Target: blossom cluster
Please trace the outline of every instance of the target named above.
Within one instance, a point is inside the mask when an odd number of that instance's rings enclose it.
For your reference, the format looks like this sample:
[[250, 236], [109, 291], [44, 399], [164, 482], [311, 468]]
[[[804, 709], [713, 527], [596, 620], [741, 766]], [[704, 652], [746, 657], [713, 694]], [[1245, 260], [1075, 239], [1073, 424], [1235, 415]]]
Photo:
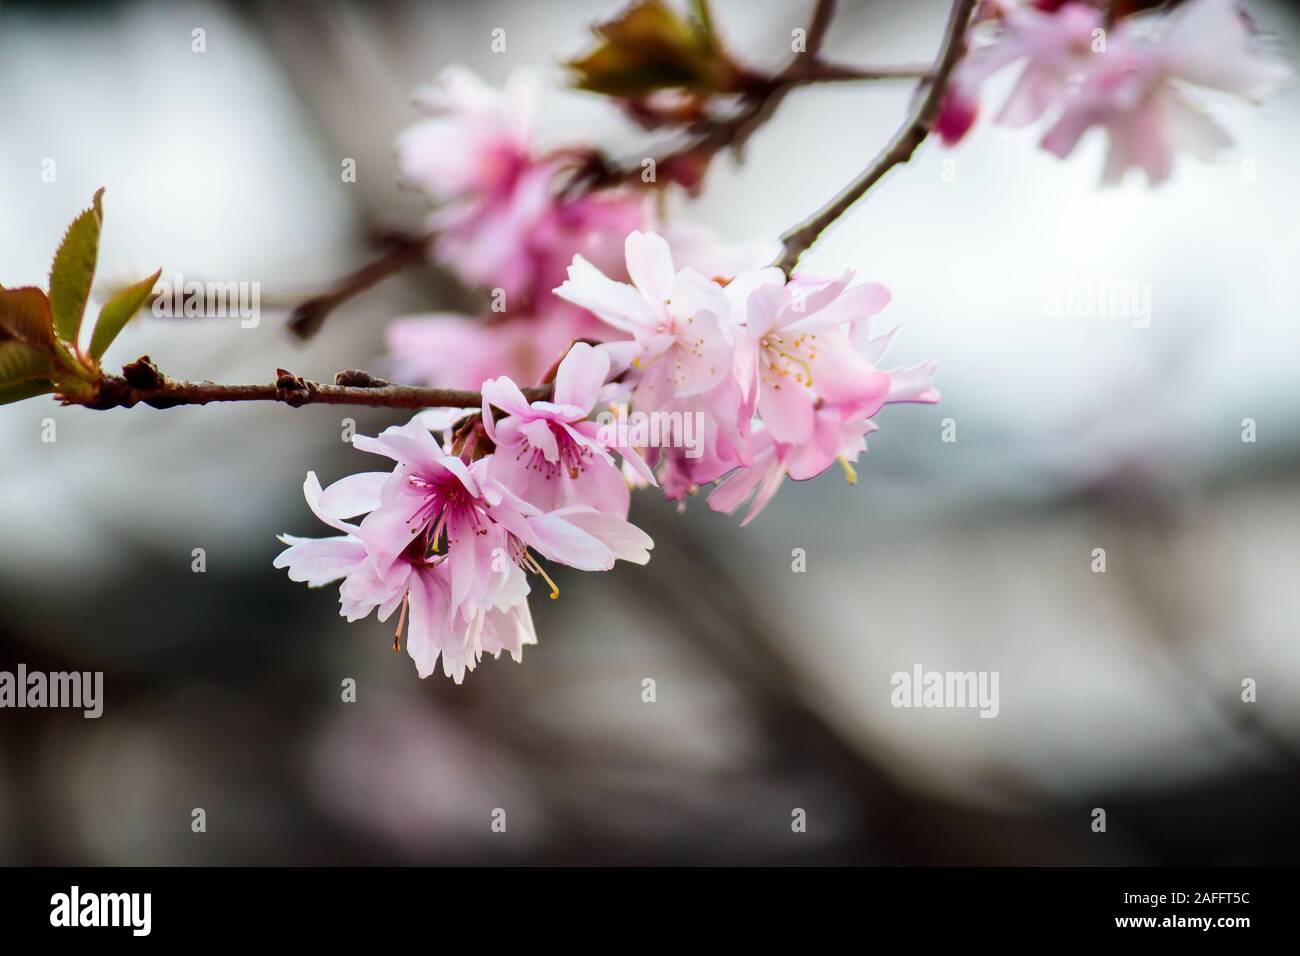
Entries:
[[[408, 652], [422, 678], [433, 672], [441, 655], [443, 672], [459, 683], [486, 652], [496, 657], [503, 649], [518, 661], [523, 646], [537, 641], [528, 604], [529, 572], [544, 578], [554, 598], [559, 593], [537, 556], [585, 571], [610, 570], [618, 559], [645, 564], [654, 542], [627, 520], [630, 493], [612, 453], [619, 450], [635, 462], [635, 451], [610, 448], [596, 439], [596, 424], [586, 421], [608, 372], [609, 357], [582, 343], [574, 346], [558, 368], [551, 401], [530, 402], [510, 379], [502, 377], [484, 385], [482, 418], [426, 412], [375, 437], [354, 436], [354, 447], [395, 461], [393, 470], [349, 475], [323, 489], [313, 472], [303, 487], [311, 511], [340, 535], [319, 539], [280, 535], [287, 548], [273, 562], [294, 580], [318, 587], [340, 581], [341, 614], [352, 622], [376, 611], [383, 622], [400, 608], [397, 648], [405, 626]], [[496, 420], [487, 408], [490, 401], [506, 414]]]
[[1046, 123], [1040, 146], [1059, 157], [1068, 157], [1091, 128], [1106, 131], [1109, 146], [1102, 180], [1118, 183], [1131, 168], [1143, 171], [1152, 186], [1168, 180], [1176, 154], [1183, 150], [1207, 162], [1232, 143], [1228, 135], [1193, 97], [1192, 87], [1224, 91], [1256, 102], [1275, 90], [1291, 72], [1282, 62], [1261, 55], [1252, 24], [1236, 0], [1188, 0], [1165, 15], [1128, 16], [1109, 26], [1101, 9], [1082, 0], [1024, 3], [989, 0], [982, 11], [993, 36], [970, 51], [955, 69], [934, 129], [949, 146], [963, 139], [978, 115], [981, 88], [991, 76], [1018, 63], [1024, 66], [996, 121], [1011, 128]]
[[395, 148], [402, 183], [420, 192], [434, 208], [429, 217], [433, 258], [468, 287], [488, 291], [488, 310], [479, 318], [449, 313], [405, 317], [391, 323], [386, 335], [395, 379], [474, 389], [486, 378], [505, 372], [525, 382], [537, 379], [566, 344], [578, 338], [600, 338], [608, 331], [588, 313], [564, 302], [551, 294], [576, 254], [612, 274], [620, 275], [622, 239], [635, 229], [655, 228], [670, 238], [680, 256], [710, 274], [729, 272], [755, 260], [749, 248], [724, 246], [701, 228], [660, 222], [650, 199], [630, 186], [615, 184], [599, 189], [569, 189], [595, 155], [584, 145], [546, 151], [539, 146], [536, 125], [537, 84], [524, 70], [511, 75], [503, 91], [494, 89], [463, 67], [448, 67], [435, 85], [416, 91], [415, 102], [428, 116], [400, 134]]
[[[705, 485], [718, 482], [708, 498], [709, 507], [730, 514], [752, 497], [745, 524], [761, 511], [786, 477], [806, 481], [841, 461], [849, 475], [882, 406], [895, 402], [937, 402], [939, 396], [932, 384], [933, 362], [885, 371], [876, 366], [894, 333], [874, 333], [871, 320], [890, 302], [888, 290], [876, 283], [853, 284], [851, 271], [834, 280], [796, 274], [792, 279], [775, 267], [744, 271], [723, 285], [688, 267], [676, 269], [668, 242], [654, 233], [632, 232], [625, 241], [627, 283], [610, 278], [579, 256], [569, 268], [569, 278], [555, 290], [559, 297], [588, 310], [625, 337], [600, 346], [620, 373], [607, 400], [669, 423], [657, 447], [641, 449], [668, 498], [681, 502]], [[686, 442], [676, 422], [699, 421], [702, 443]]]
[[[287, 547], [275, 562], [313, 587], [338, 582], [342, 614], [349, 619], [400, 612], [398, 627], [422, 677], [438, 662], [458, 683], [485, 653], [519, 655], [536, 637], [528, 607], [531, 574], [542, 577], [557, 596], [543, 560], [598, 572], [621, 560], [644, 563], [654, 542], [628, 519], [630, 488], [654, 485], [680, 506], [705, 488], [710, 509], [754, 520], [786, 479], [809, 480], [840, 463], [850, 481], [879, 411], [888, 403], [937, 403], [932, 361], [886, 369], [881, 362], [895, 332], [875, 327], [891, 296], [879, 283], [785, 272], [717, 242], [705, 230], [667, 223], [625, 177], [612, 176], [591, 147], [541, 150], [534, 135], [534, 86], [518, 75], [500, 93], [456, 67], [416, 98], [428, 116], [402, 134], [396, 146], [402, 178], [431, 201], [431, 255], [467, 286], [491, 293], [486, 315], [413, 317], [392, 323], [387, 337], [398, 379], [479, 390], [481, 408], [425, 413], [374, 438], [355, 438], [357, 448], [393, 459], [394, 470], [349, 476], [324, 489], [311, 474], [304, 489], [314, 513], [341, 534], [320, 540], [281, 536]], [[973, 126], [986, 80], [1016, 63], [1024, 67], [997, 119], [1007, 125], [1047, 124], [1042, 146], [1065, 157], [1094, 126], [1109, 133], [1108, 181], [1137, 166], [1153, 184], [1167, 179], [1177, 149], [1209, 157], [1229, 140], [1190, 97], [1191, 85], [1257, 98], [1277, 85], [1288, 71], [1256, 54], [1255, 34], [1235, 0], [1189, 0], [1169, 13], [1130, 15], [1108, 23], [1100, 5], [1079, 0], [984, 0], [977, 18], [989, 34], [970, 48], [951, 75], [932, 128], [951, 146]], [[537, 381], [551, 388], [535, 401], [516, 383]]]
[[[400, 613], [398, 629], [422, 677], [438, 662], [458, 683], [485, 653], [519, 655], [536, 638], [527, 604], [530, 572], [549, 582], [543, 559], [585, 570], [608, 570], [618, 559], [644, 563], [653, 541], [627, 520], [631, 487], [657, 486], [679, 504], [709, 484], [708, 506], [730, 514], [749, 501], [746, 524], [764, 508], [784, 479], [809, 480], [840, 461], [848, 477], [881, 408], [891, 402], [936, 402], [932, 362], [887, 371], [877, 365], [893, 333], [873, 331], [873, 318], [889, 304], [890, 294], [878, 283], [853, 284], [851, 272], [830, 280], [754, 267], [751, 256], [720, 246], [701, 228], [656, 225], [642, 202], [617, 188], [568, 197], [560, 187], [576, 153], [543, 154], [530, 143], [526, 88], [517, 81], [499, 95], [463, 71], [451, 70], [421, 99], [433, 115], [398, 140], [403, 175], [435, 201], [433, 254], [469, 285], [491, 286], [521, 308], [483, 320], [452, 316], [400, 320], [389, 330], [400, 377], [479, 389], [483, 407], [450, 417], [430, 410], [376, 438], [356, 437], [357, 448], [394, 459], [394, 471], [347, 476], [324, 490], [311, 474], [304, 489], [314, 514], [341, 534], [321, 540], [285, 536], [276, 565], [311, 587], [340, 582], [341, 613], [350, 620]], [[549, 400], [530, 401], [520, 386], [561, 353]], [[614, 429], [611, 417], [651, 422], [648, 431]]]
[[[558, 366], [550, 400], [531, 401], [509, 376], [490, 378], [481, 385], [482, 409], [458, 419], [427, 412], [374, 438], [354, 437], [357, 448], [396, 460], [395, 470], [349, 476], [323, 490], [311, 474], [304, 490], [313, 512], [342, 535], [324, 539], [280, 537], [288, 547], [275, 561], [295, 580], [318, 586], [340, 581], [341, 613], [351, 621], [377, 610], [382, 621], [400, 606], [409, 618], [407, 648], [422, 676], [431, 673], [440, 654], [444, 672], [460, 681], [485, 652], [515, 656], [536, 639], [527, 605], [529, 571], [550, 581], [537, 556], [583, 570], [607, 570], [619, 559], [644, 564], [654, 543], [628, 520], [629, 485], [660, 484], [678, 502], [710, 482], [709, 507], [730, 513], [752, 498], [746, 522], [766, 505], [785, 477], [808, 480], [840, 461], [849, 475], [882, 406], [894, 402], [936, 402], [932, 362], [886, 371], [876, 365], [893, 333], [875, 334], [871, 320], [890, 300], [879, 284], [787, 276], [775, 267], [743, 272], [723, 284], [689, 268], [676, 268], [666, 239], [635, 230], [625, 239], [625, 270], [631, 282], [614, 280], [577, 255], [555, 295], [605, 322], [619, 338], [597, 345], [574, 343]], [[632, 410], [673, 423], [699, 421], [702, 443], [686, 442], [680, 424], [662, 430], [658, 445], [631, 444], [593, 414], [599, 406]]]

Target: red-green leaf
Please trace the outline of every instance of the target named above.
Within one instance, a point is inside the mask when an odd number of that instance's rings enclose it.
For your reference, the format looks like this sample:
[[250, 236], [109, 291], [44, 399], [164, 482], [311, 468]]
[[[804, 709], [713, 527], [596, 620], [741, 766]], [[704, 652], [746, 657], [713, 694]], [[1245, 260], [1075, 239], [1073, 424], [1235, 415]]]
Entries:
[[89, 296], [97, 262], [102, 220], [101, 198], [104, 190], [100, 188], [95, 194], [91, 207], [79, 215], [70, 226], [57, 252], [51, 269], [49, 298], [53, 315], [53, 326], [56, 334], [75, 352], [85, 306]]
[[31, 380], [23, 382], [5, 385], [0, 385], [0, 405], [1, 405], [52, 392], [54, 388], [53, 383], [48, 380]]
[[130, 320], [149, 297], [161, 273], [161, 268], [154, 274], [138, 283], [120, 290], [107, 301], [101, 310], [93, 332], [90, 347], [90, 356], [96, 360], [101, 357], [126, 324]]
[[48, 350], [53, 348], [54, 341], [50, 303], [44, 291], [33, 286], [14, 289], [0, 288], [0, 339], [11, 339]]
[[701, 9], [701, 19], [683, 17], [662, 0], [637, 0], [612, 19], [592, 28], [599, 42], [590, 52], [566, 64], [574, 72], [573, 85], [582, 89], [619, 97], [643, 96], [661, 89], [681, 89], [696, 93], [724, 93], [742, 90], [746, 78], [744, 72], [723, 50], [708, 22], [707, 6]]
[[7, 384], [26, 381], [32, 379], [49, 377], [53, 371], [53, 359], [51, 353], [40, 348], [17, 341], [7, 340], [0, 343], [0, 383]]

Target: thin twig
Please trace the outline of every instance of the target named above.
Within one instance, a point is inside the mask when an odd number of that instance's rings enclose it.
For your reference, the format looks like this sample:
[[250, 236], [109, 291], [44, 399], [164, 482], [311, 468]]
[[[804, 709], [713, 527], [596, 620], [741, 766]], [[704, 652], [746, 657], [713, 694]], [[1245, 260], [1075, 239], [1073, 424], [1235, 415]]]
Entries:
[[783, 251], [774, 264], [789, 275], [801, 256], [831, 224], [837, 220], [892, 168], [908, 161], [929, 133], [931, 124], [938, 112], [948, 80], [963, 51], [963, 40], [976, 0], [955, 0], [926, 92], [913, 109], [906, 123], [899, 129], [890, 142], [864, 171], [837, 195], [808, 219], [784, 233], [782, 237]]
[[337, 281], [329, 292], [314, 297], [300, 304], [293, 310], [287, 323], [289, 329], [302, 339], [309, 338], [318, 331], [329, 314], [342, 303], [374, 286], [384, 279], [421, 260], [429, 243], [434, 238], [430, 234], [418, 235], [392, 234], [387, 237], [390, 248], [379, 257]]
[[931, 68], [930, 64], [910, 64], [882, 67], [859, 67], [817, 59], [809, 63], [798, 80], [792, 84], [798, 86], [822, 83], [845, 82], [867, 82], [901, 80], [921, 81], [929, 77]]
[[[204, 405], [216, 402], [276, 402], [295, 407], [316, 404], [415, 409], [439, 407], [463, 408], [480, 407], [483, 399], [477, 391], [392, 384], [355, 369], [339, 372], [333, 385], [305, 379], [279, 368], [276, 381], [268, 384], [238, 385], [173, 380], [162, 374], [146, 355], [125, 368], [122, 376], [106, 375], [100, 380], [97, 392], [89, 397], [63, 396], [63, 402], [101, 410], [142, 404], [161, 409], [187, 405]], [[553, 388], [549, 384], [522, 389], [524, 395], [531, 401], [549, 398]]]

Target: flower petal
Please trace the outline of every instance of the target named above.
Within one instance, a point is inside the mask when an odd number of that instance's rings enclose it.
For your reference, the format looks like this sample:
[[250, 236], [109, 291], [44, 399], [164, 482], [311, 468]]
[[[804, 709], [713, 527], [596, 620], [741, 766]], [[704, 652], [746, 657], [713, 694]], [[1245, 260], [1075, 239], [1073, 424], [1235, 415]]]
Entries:
[[610, 369], [610, 355], [584, 342], [574, 344], [559, 365], [556, 376], [553, 397], [556, 404], [577, 406], [585, 418], [597, 401]]

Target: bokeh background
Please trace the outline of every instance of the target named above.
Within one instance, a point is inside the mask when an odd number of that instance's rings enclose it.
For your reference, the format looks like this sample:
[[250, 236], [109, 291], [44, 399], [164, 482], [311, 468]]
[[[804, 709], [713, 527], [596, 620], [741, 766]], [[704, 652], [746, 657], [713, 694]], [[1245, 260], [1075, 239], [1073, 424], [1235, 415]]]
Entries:
[[[364, 433], [401, 419], [385, 412], [255, 406], [92, 412], [37, 400], [0, 408], [0, 669], [103, 670], [106, 710], [97, 722], [70, 711], [0, 710], [0, 862], [8, 864], [658, 863], [1108, 864], [1293, 863], [1300, 853], [1295, 796], [1300, 777], [1300, 470], [1299, 93], [1292, 87], [1262, 108], [1212, 100], [1237, 149], [1218, 168], [1184, 161], [1166, 187], [1099, 189], [1100, 141], [1064, 164], [1035, 149], [1033, 135], [983, 126], [954, 153], [929, 144], [827, 235], [804, 263], [831, 273], [850, 265], [894, 291], [895, 361], [939, 360], [942, 405], [887, 408], [852, 488], [836, 472], [785, 489], [749, 528], [693, 502], [683, 516], [648, 492], [634, 499], [634, 516], [657, 540], [650, 566], [560, 578], [560, 601], [533, 600], [541, 641], [520, 664], [487, 660], [460, 688], [439, 676], [421, 682], [383, 624], [343, 622], [331, 591], [309, 591], [271, 568], [277, 532], [320, 533], [299, 492], [308, 468], [327, 481], [370, 464], [339, 440], [348, 415]], [[99, 186], [107, 186], [101, 279], [133, 279], [150, 271], [261, 282], [265, 300], [288, 302], [365, 261], [375, 229], [418, 226], [425, 207], [395, 184], [392, 139], [416, 117], [408, 92], [456, 61], [496, 82], [525, 65], [547, 82], [540, 129], [546, 142], [593, 141], [624, 157], [655, 143], [598, 97], [564, 90], [559, 60], [586, 47], [586, 26], [618, 9], [611, 1], [463, 3], [8, 3], [0, 13], [0, 283], [42, 281], [63, 228]], [[674, 200], [674, 211], [737, 241], [772, 241], [851, 178], [894, 130], [909, 102], [906, 84], [800, 89], [750, 141], [743, 161], [719, 160], [697, 201]], [[138, 318], [109, 352], [118, 364], [147, 352], [176, 377], [265, 382], [279, 365], [320, 380], [342, 367], [377, 367], [387, 320], [464, 302], [431, 267], [404, 273], [350, 304], [307, 346], [268, 308], [260, 326]], [[938, 42], [944, 2], [842, 2], [826, 52], [854, 64], [925, 62]], [[1000, 716], [891, 708], [890, 675], [920, 662], [926, 669], [1000, 672]], [[715, 18], [734, 48], [756, 64], [781, 64], [806, 3], [719, 1]], [[1067, 283], [1148, 282], [1152, 322], [1051, 317], [1046, 292]], [[1294, 51], [1298, 24], [1288, 6], [1251, 0], [1259, 23]], [[358, 182], [340, 182], [342, 158], [357, 160]], [[808, 572], [791, 573], [791, 549], [806, 549]], [[1108, 832], [1091, 832], [1092, 808], [1107, 809]], [[494, 27], [507, 30], [507, 53], [489, 51]], [[1240, 701], [1245, 677], [1258, 681], [1258, 703]], [[207, 53], [190, 52], [193, 28], [206, 29]], [[340, 701], [343, 678], [359, 682], [356, 703]], [[206, 809], [207, 833], [190, 832], [193, 808]], [[490, 832], [493, 809], [507, 810], [507, 833]], [[194, 547], [206, 549], [207, 573], [190, 571]], [[807, 811], [807, 833], [791, 832], [793, 809]], [[1090, 570], [1096, 547], [1107, 549], [1107, 573]], [[1244, 418], [1257, 422], [1257, 442], [1241, 441]], [[41, 442], [43, 419], [55, 420], [57, 442]], [[41, 182], [44, 159], [57, 161], [57, 181]], [[642, 702], [643, 679], [656, 680], [657, 701]]]

